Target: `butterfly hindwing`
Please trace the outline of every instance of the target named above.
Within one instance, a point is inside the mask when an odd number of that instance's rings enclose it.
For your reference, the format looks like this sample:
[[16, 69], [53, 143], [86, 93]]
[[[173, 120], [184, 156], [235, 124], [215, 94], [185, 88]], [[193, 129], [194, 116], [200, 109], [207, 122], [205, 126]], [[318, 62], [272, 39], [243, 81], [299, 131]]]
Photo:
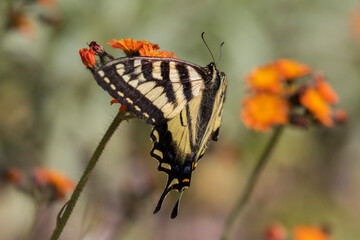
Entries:
[[155, 125], [163, 123], [176, 116], [190, 100], [199, 94], [205, 86], [206, 81], [208, 81], [205, 69], [199, 66], [179, 60], [168, 58], [130, 57], [125, 57], [110, 61], [96, 70], [94, 74], [95, 78], [100, 86], [110, 94], [114, 98], [124, 105], [139, 118], [145, 119], [147, 123]]
[[[178, 115], [163, 125], [155, 126], [152, 131], [151, 136], [154, 145], [150, 155], [159, 160], [159, 165], [158, 169], [168, 174], [168, 179], [165, 188], [157, 206], [155, 212], [159, 211], [162, 203], [166, 196], [171, 190], [175, 190], [181, 193], [190, 185], [192, 172], [195, 168], [199, 159], [201, 158], [208, 144], [211, 139], [216, 140], [212, 137], [217, 135], [220, 127], [218, 123], [221, 121], [221, 117], [226, 88], [225, 75], [220, 75], [216, 81], [219, 81], [219, 85], [214, 88], [209, 87], [204, 89], [201, 95], [197, 96], [190, 101]], [[173, 210], [172, 217], [176, 217], [180, 198], [179, 199]]]

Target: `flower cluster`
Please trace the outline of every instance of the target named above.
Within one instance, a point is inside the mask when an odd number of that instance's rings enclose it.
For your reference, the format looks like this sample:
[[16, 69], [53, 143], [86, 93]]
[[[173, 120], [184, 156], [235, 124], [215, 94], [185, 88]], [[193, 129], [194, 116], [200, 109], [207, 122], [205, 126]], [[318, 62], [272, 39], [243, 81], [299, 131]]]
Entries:
[[273, 126], [289, 123], [304, 127], [308, 127], [310, 123], [319, 124], [330, 127], [337, 123], [342, 123], [346, 121], [346, 112], [343, 110], [334, 110], [333, 105], [338, 103], [339, 99], [336, 93], [327, 82], [322, 73], [312, 71], [310, 67], [301, 63], [288, 59], [280, 59], [276, 61], [259, 67], [253, 70], [246, 78], [251, 93], [244, 99], [241, 117], [247, 127], [260, 131], [266, 132]]
[[[141, 56], [152, 57], [156, 57], [173, 58], [177, 59], [173, 52], [163, 51], [157, 51], [161, 48], [157, 45], [159, 44], [154, 44], [144, 40], [139, 41], [132, 39], [121, 39], [117, 40], [115, 39], [106, 43], [114, 48], [123, 50], [127, 57]], [[89, 68], [93, 68], [96, 67], [96, 62], [95, 57], [96, 53], [101, 58], [105, 58], [112, 59], [114, 58], [105, 52], [102, 46], [93, 41], [89, 45], [89, 49], [85, 48], [78, 51], [82, 60], [83, 64]]]
[[0, 178], [3, 182], [9, 183], [15, 186], [21, 190], [37, 197], [42, 196], [42, 199], [46, 199], [50, 201], [56, 200], [61, 200], [65, 198], [66, 194], [72, 192], [75, 187], [75, 182], [70, 179], [65, 175], [59, 171], [43, 167], [38, 167], [33, 169], [29, 172], [25, 173], [21, 170], [17, 168], [12, 167], [1, 171]]
[[[123, 51], [127, 57], [141, 56], [150, 57], [154, 57], [173, 58], [177, 59], [173, 52], [163, 51], [159, 51], [160, 47], [156, 44], [154, 44], [144, 40], [139, 41], [132, 39], [120, 39], [118, 40], [114, 39], [110, 41], [106, 43], [114, 48], [123, 50]], [[97, 67], [97, 63], [95, 55], [99, 55], [102, 64], [108, 60], [114, 59], [113, 57], [106, 52], [102, 46], [98, 44], [94, 40], [89, 44], [89, 48], [85, 48], [78, 50], [82, 61], [85, 66], [92, 71]], [[119, 110], [123, 112], [126, 110], [126, 106], [122, 105]], [[111, 104], [118, 103], [120, 102], [115, 99], [111, 100]]]
[[[294, 227], [292, 234], [292, 240], [330, 240], [330, 237], [327, 229], [323, 227], [315, 225], [298, 225]], [[265, 239], [268, 240], [288, 240], [287, 233], [286, 229], [281, 225], [281, 224], [277, 223], [267, 228], [265, 232]]]

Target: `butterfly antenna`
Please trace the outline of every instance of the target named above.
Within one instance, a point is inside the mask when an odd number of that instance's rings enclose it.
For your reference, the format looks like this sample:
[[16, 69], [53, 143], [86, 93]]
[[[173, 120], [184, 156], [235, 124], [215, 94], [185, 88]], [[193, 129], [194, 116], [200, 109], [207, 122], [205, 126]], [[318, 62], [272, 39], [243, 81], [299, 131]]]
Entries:
[[224, 44], [224, 42], [222, 42], [220, 46], [220, 54], [218, 62], [219, 63], [222, 57], [222, 48]]
[[215, 63], [215, 60], [213, 55], [207, 43], [204, 38], [204, 36], [205, 32], [204, 31], [201, 35], [201, 37], [208, 50], [210, 53], [214, 63]]

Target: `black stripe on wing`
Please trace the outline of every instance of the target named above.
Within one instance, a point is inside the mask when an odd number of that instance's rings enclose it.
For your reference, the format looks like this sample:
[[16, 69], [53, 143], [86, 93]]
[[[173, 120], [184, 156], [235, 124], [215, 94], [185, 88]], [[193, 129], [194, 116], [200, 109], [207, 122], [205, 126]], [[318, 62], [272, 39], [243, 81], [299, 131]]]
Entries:
[[[168, 82], [167, 87], [164, 88], [166, 95], [169, 101], [170, 102], [174, 104], [176, 106], [178, 105], [175, 94], [173, 84], [175, 84], [171, 82], [169, 75], [170, 69], [169, 62], [163, 61], [161, 64], [161, 71], [162, 81]], [[158, 84], [161, 83], [159, 80]]]
[[187, 101], [189, 101], [194, 97], [193, 94], [191, 90], [192, 86], [190, 81], [188, 81], [189, 77], [189, 73], [184, 65], [179, 65], [181, 64], [177, 65], [176, 64], [176, 68], [179, 74], [180, 80], [180, 81], [183, 85], [183, 92], [185, 96]]

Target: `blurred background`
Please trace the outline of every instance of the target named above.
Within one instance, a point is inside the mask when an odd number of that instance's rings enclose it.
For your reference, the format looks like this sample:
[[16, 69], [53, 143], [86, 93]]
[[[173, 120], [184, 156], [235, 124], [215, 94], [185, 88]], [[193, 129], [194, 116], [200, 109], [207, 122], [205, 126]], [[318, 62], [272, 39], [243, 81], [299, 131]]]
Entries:
[[[275, 222], [281, 222], [288, 230], [299, 224], [327, 225], [334, 240], [360, 239], [360, 124], [360, 3], [356, 0], [308, 0], [298, 1], [280, 0], [264, 1], [228, 0], [219, 1], [117, 0], [88, 1], [56, 0], [9, 0], [0, 2], [0, 130], [0, 168], [3, 173], [14, 167], [31, 179], [37, 178], [33, 168], [44, 167], [60, 171], [75, 182], [79, 179], [92, 153], [118, 110], [118, 105], [110, 106], [111, 97], [97, 85], [91, 74], [82, 64], [78, 51], [94, 39], [116, 58], [124, 55], [106, 44], [110, 39], [133, 38], [159, 44], [161, 50], [173, 51], [179, 58], [205, 67], [212, 59], [200, 36], [205, 31], [205, 37], [216, 59], [220, 56], [220, 42], [225, 42], [218, 68], [228, 76], [228, 89], [219, 141], [211, 144], [193, 175], [191, 187], [183, 194], [179, 217], [170, 221], [170, 215], [177, 193], [170, 194], [159, 213], [152, 214], [166, 181], [166, 174], [157, 171], [158, 162], [150, 156], [151, 144], [149, 137], [151, 127], [138, 119], [122, 123], [105, 150], [60, 239], [219, 239], [225, 222], [270, 134], [258, 133], [244, 127], [239, 117], [242, 99], [246, 92], [245, 75], [257, 66], [284, 57], [299, 61], [325, 73], [329, 82], [341, 97], [340, 105], [348, 111], [349, 121], [346, 126], [330, 128], [313, 128], [306, 131], [292, 127], [287, 127], [265, 170], [247, 207], [236, 223], [231, 239], [259, 240], [263, 238], [265, 228]], [[41, 196], [34, 190], [29, 191], [5, 181], [4, 176], [0, 188], [0, 240], [31, 239], [48, 239], [54, 228], [57, 214], [69, 196], [54, 199]]]

